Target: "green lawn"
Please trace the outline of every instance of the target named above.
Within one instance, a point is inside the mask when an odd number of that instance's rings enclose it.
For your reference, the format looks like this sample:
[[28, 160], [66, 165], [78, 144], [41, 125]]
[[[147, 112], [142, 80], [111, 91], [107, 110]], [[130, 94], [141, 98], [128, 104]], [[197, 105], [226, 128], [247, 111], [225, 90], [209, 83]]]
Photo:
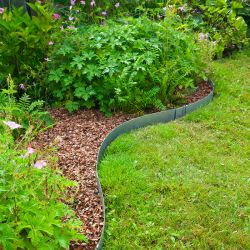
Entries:
[[105, 195], [105, 201], [107, 209], [107, 225], [105, 237], [105, 250], [150, 249], [250, 249], [250, 111], [250, 48], [231, 56], [233, 57], [214, 62], [215, 73], [213, 78], [216, 88], [216, 96], [211, 104], [175, 122], [148, 127], [120, 137], [110, 147], [99, 171]]

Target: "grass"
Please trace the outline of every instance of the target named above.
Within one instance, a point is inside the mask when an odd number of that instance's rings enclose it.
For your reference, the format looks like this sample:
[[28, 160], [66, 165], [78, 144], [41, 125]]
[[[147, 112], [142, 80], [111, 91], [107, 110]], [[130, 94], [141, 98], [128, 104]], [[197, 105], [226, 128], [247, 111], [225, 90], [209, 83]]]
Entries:
[[175, 122], [148, 127], [120, 137], [109, 147], [107, 154], [100, 167], [99, 172], [105, 195], [105, 202], [107, 209], [107, 226], [105, 236], [105, 250], [152, 249], [250, 249], [250, 130], [250, 114], [249, 110], [250, 100], [250, 47], [226, 59], [214, 62], [215, 75], [214, 80], [217, 92], [213, 102], [206, 107]]

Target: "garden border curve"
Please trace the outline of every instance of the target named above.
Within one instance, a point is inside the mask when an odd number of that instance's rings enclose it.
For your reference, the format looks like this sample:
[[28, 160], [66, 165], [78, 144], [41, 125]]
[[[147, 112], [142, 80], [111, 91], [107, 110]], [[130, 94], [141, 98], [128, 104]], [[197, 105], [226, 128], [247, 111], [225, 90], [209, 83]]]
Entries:
[[163, 111], [145, 115], [132, 119], [123, 123], [115, 128], [106, 136], [101, 145], [98, 152], [96, 164], [96, 177], [99, 195], [100, 196], [103, 209], [103, 214], [104, 222], [102, 230], [100, 239], [95, 249], [96, 250], [101, 250], [103, 245], [104, 234], [105, 228], [105, 209], [104, 196], [98, 175], [98, 169], [102, 159], [103, 159], [105, 152], [108, 147], [116, 138], [125, 133], [141, 128], [151, 125], [173, 121], [186, 115], [187, 114], [192, 112], [206, 105], [213, 99], [214, 93], [214, 84], [210, 79], [209, 82], [212, 88], [212, 90], [208, 95], [201, 99], [195, 102], [176, 109], [171, 109]]

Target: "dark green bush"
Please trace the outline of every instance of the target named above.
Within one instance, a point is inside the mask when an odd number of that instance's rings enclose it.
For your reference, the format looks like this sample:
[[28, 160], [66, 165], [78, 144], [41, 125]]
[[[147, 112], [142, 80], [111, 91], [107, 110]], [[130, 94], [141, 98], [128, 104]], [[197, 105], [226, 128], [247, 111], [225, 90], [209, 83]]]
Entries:
[[145, 18], [131, 19], [124, 23], [109, 22], [105, 25], [93, 25], [79, 29], [66, 29], [61, 42], [55, 45], [49, 64], [49, 81], [48, 85], [54, 98], [59, 102], [64, 103], [70, 111], [83, 107], [97, 107], [105, 112], [120, 109], [127, 111], [135, 111], [148, 108], [163, 109], [173, 98], [177, 88], [193, 87], [200, 78], [205, 78], [204, 71], [206, 66], [198, 48], [199, 43], [194, 41], [194, 36], [178, 31], [173, 18], [169, 17], [162, 22], [158, 23]]
[[239, 16], [237, 16], [237, 12], [244, 7], [240, 1], [234, 1], [222, 0], [218, 1], [211, 0], [207, 1], [194, 1], [183, 6], [183, 10], [180, 9], [179, 5], [172, 8], [176, 13], [182, 20], [184, 25], [185, 26], [192, 30], [209, 34], [209, 39], [216, 42], [216, 53], [218, 57], [222, 56], [224, 52], [231, 51], [235, 49], [239, 49], [248, 43], [247, 36], [247, 26], [243, 18]]
[[3, 14], [0, 14], [0, 88], [3, 88], [7, 77], [10, 73], [15, 81], [15, 82], [24, 84], [26, 91], [30, 89], [29, 93], [33, 96], [37, 96], [41, 89], [40, 88], [39, 84], [45, 73], [46, 63], [45, 59], [50, 48], [49, 42], [52, 34], [53, 34], [59, 30], [59, 21], [53, 19], [53, 11], [50, 7], [50, 5], [43, 6], [38, 3], [34, 4], [30, 4], [31, 7], [37, 14], [31, 18], [27, 12], [22, 8], [17, 9], [13, 8], [9, 13], [5, 7]]

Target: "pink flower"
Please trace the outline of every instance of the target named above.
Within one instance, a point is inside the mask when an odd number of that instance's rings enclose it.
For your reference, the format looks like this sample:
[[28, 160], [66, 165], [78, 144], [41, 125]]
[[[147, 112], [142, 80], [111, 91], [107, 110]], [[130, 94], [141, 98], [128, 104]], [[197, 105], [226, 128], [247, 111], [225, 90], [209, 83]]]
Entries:
[[69, 17], [68, 20], [70, 21], [74, 20], [74, 17]]
[[48, 44], [49, 45], [53, 45], [55, 43], [53, 41], [49, 41]]
[[118, 1], [115, 5], [116, 9], [117, 8], [121, 5], [120, 4]]
[[199, 33], [199, 41], [208, 40], [209, 36], [209, 33], [203, 34], [204, 33]]
[[75, 5], [76, 0], [70, 0], [71, 5]]
[[28, 156], [32, 154], [36, 152], [35, 151], [33, 148], [29, 147], [28, 146], [27, 151], [24, 157], [26, 158], [30, 157]]
[[44, 160], [37, 160], [34, 165], [35, 168], [40, 169], [41, 169], [47, 165], [46, 161]]
[[86, 1], [83, 0], [79, 2], [82, 4], [83, 5], [87, 4], [86, 3]]
[[102, 11], [102, 15], [105, 16], [107, 15], [107, 12], [106, 11]]
[[92, 7], [96, 6], [95, 5], [95, 1], [93, 0], [91, 0], [90, 5]]
[[60, 19], [60, 15], [58, 13], [54, 13], [53, 15], [53, 19], [56, 20]]
[[22, 83], [19, 84], [19, 89], [24, 90], [25, 89], [25, 85]]
[[13, 130], [13, 129], [22, 128], [22, 126], [12, 121], [3, 121], [3, 123], [9, 127], [9, 128]]
[[177, 9], [182, 12], [186, 10], [185, 9], [184, 6], [181, 6]]
[[51, 61], [48, 57], [43, 59], [46, 61], [49, 62]]
[[0, 14], [3, 14], [5, 10], [3, 9], [5, 8], [0, 8]]

